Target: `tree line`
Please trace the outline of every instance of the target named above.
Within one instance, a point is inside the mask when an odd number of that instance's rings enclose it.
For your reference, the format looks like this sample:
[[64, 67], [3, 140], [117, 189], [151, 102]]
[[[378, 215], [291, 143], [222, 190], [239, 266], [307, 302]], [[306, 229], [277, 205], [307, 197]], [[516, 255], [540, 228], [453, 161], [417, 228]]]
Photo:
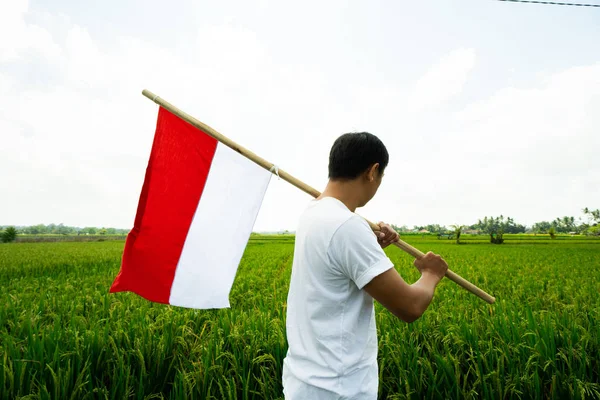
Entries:
[[[415, 225], [412, 229], [405, 226], [391, 225], [398, 233], [408, 233], [425, 232], [454, 238], [459, 242], [461, 234], [466, 233], [483, 234], [490, 235], [490, 243], [504, 243], [503, 235], [523, 233], [548, 234], [552, 237], [561, 233], [570, 233], [600, 236], [600, 209], [592, 210], [586, 207], [582, 211], [586, 220], [580, 218], [576, 220], [574, 216], [566, 216], [557, 218], [552, 221], [544, 221], [538, 222], [529, 227], [515, 222], [513, 218], [500, 215], [499, 217], [487, 216], [471, 225], [452, 225], [448, 227], [437, 224], [431, 224], [419, 226]], [[14, 241], [18, 234], [31, 235], [125, 235], [129, 233], [130, 229], [87, 227], [83, 228], [54, 223], [47, 225], [41, 224], [29, 226], [6, 226], [0, 225], [0, 241], [5, 242]]]
[[10, 232], [9, 239], [14, 240], [14, 237], [19, 234], [26, 235], [125, 235], [129, 233], [130, 229], [122, 229], [107, 227], [82, 227], [67, 226], [61, 223], [57, 224], [52, 223], [47, 225], [40, 224], [29, 226], [4, 226], [0, 225], [0, 235], [4, 242], [6, 232]]
[[544, 221], [538, 222], [529, 227], [515, 222], [513, 218], [500, 215], [499, 217], [487, 216], [471, 225], [452, 225], [449, 227], [437, 224], [431, 224], [420, 226], [416, 225], [411, 229], [405, 225], [403, 226], [392, 225], [393, 228], [400, 233], [432, 233], [441, 236], [450, 236], [454, 238], [459, 242], [461, 234], [465, 233], [484, 234], [489, 235], [491, 243], [501, 244], [504, 240], [502, 235], [507, 234], [529, 233], [540, 234], [549, 234], [553, 239], [557, 233], [570, 234], [580, 234], [600, 236], [600, 209], [592, 210], [586, 207], [582, 211], [587, 221], [580, 218], [577, 220], [572, 216], [559, 217], [552, 221]]

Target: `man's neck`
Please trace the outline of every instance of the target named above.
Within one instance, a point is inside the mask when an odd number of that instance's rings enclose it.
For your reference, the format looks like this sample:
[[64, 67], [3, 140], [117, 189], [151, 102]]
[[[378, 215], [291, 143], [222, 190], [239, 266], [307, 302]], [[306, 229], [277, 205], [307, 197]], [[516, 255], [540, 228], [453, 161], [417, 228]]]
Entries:
[[358, 187], [359, 183], [356, 181], [334, 181], [330, 180], [322, 193], [318, 198], [319, 199], [326, 197], [333, 197], [343, 202], [350, 211], [355, 212], [356, 208], [361, 204], [361, 199], [356, 195], [362, 193], [362, 189]]

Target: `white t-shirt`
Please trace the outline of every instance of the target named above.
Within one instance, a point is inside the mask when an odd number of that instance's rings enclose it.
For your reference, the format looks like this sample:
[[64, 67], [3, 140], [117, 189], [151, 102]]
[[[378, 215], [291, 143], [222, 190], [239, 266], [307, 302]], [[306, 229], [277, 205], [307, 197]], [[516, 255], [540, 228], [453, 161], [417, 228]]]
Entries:
[[290, 286], [288, 295], [286, 327], [289, 348], [284, 361], [282, 378], [286, 400], [376, 399], [378, 389], [377, 336], [373, 298], [361, 289], [376, 276], [390, 269], [393, 265], [378, 243], [375, 235], [365, 220], [352, 212], [340, 200], [330, 197], [313, 200], [302, 215], [296, 233], [294, 256]]

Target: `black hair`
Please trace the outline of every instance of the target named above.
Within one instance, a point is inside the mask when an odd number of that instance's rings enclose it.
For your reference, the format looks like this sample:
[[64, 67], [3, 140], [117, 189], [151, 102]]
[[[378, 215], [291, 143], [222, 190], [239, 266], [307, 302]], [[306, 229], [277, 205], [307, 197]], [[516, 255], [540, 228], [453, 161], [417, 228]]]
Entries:
[[389, 161], [389, 155], [385, 146], [379, 138], [372, 134], [367, 132], [359, 132], [357, 133], [346, 133], [337, 138], [331, 149], [329, 159], [329, 178], [334, 180], [355, 179], [368, 168], [375, 163], [379, 163], [379, 173], [382, 175]]

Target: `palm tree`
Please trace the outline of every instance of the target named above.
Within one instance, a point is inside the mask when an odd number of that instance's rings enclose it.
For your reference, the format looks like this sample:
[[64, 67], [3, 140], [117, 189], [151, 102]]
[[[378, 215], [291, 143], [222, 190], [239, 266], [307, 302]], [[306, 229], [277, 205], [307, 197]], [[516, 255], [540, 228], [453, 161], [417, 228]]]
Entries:
[[15, 240], [17, 235], [17, 232], [15, 228], [11, 226], [8, 226], [2, 233], [2, 240], [4, 243], [11, 242]]
[[460, 236], [463, 228], [464, 230], [465, 226], [461, 225], [452, 225], [450, 226], [454, 229], [454, 233], [456, 238], [456, 243], [459, 244], [460, 244]]

